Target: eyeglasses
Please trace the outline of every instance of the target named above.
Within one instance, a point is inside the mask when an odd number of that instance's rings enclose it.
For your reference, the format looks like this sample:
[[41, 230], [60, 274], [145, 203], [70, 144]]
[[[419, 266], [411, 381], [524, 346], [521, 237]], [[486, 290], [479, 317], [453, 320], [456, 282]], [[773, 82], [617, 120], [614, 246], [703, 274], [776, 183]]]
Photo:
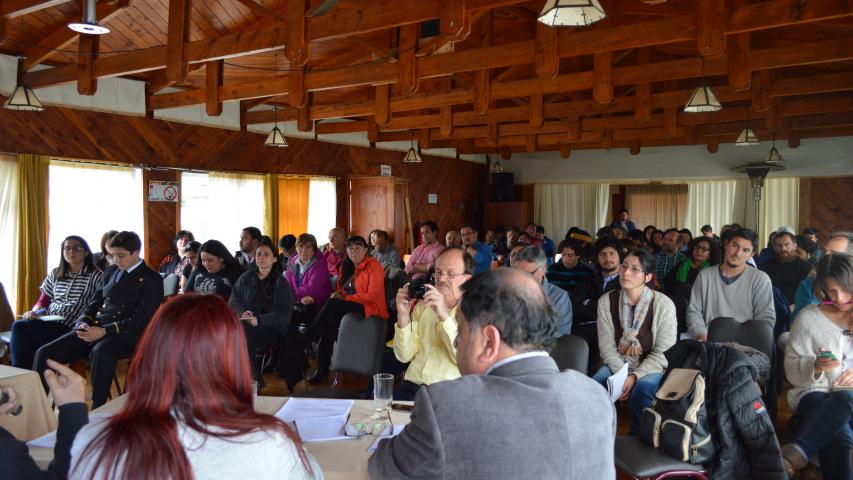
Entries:
[[625, 263], [621, 263], [620, 267], [622, 271], [627, 271], [629, 270], [634, 273], [645, 274], [645, 273], [641, 267], [637, 266], [629, 265]]
[[452, 281], [457, 277], [461, 275], [464, 275], [464, 273], [457, 273], [450, 271], [444, 271], [436, 269], [434, 272], [434, 275], [436, 279], [441, 277], [442, 276], [447, 276], [447, 278], [451, 281]]
[[63, 246], [63, 251], [66, 252], [79, 252], [84, 250], [84, 249], [81, 245], [77, 245], [71, 246], [65, 245], [67, 246]]
[[710, 248], [706, 247], [697, 247], [696, 246], [695, 251], [702, 252], [706, 252], [710, 251]]
[[387, 417], [385, 419], [375, 420], [369, 418], [361, 422], [349, 423], [345, 424], [344, 433], [346, 437], [361, 438], [369, 435], [380, 436], [389, 436], [393, 434], [394, 426], [390, 414], [386, 412]]

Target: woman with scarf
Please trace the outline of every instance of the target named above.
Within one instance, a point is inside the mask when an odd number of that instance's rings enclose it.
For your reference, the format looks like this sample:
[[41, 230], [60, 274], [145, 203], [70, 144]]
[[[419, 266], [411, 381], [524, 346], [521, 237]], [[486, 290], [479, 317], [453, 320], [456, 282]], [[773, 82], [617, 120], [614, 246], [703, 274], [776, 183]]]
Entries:
[[648, 287], [656, 267], [655, 256], [642, 249], [628, 253], [621, 264], [619, 281], [621, 288], [606, 293], [599, 299], [597, 321], [599, 350], [604, 365], [592, 377], [606, 387], [608, 377], [620, 370], [624, 364], [628, 364], [628, 376], [624, 384], [620, 400], [628, 401], [632, 416], [630, 434], [636, 434], [642, 410], [651, 404], [667, 365], [664, 352], [676, 343], [676, 322], [675, 307], [670, 299]]
[[689, 243], [688, 252], [688, 258], [671, 270], [662, 281], [661, 290], [675, 303], [678, 329], [679, 334], [686, 332], [686, 313], [693, 285], [699, 272], [706, 268], [720, 263], [720, 250], [711, 239], [706, 237], [696, 237]]

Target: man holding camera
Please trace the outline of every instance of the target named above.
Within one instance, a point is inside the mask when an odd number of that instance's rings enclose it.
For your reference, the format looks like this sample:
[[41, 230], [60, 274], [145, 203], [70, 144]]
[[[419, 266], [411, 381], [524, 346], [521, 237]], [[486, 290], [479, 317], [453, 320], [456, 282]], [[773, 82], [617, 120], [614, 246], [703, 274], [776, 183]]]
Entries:
[[412, 401], [421, 385], [429, 385], [440, 381], [458, 378], [460, 374], [456, 361], [456, 349], [454, 345], [458, 329], [456, 313], [462, 294], [461, 285], [471, 278], [476, 267], [473, 257], [461, 248], [452, 247], [443, 251], [435, 261], [435, 284], [424, 284], [422, 290], [419, 284], [407, 284], [398, 291], [396, 298], [397, 318], [393, 348], [396, 358], [403, 363], [410, 362], [402, 386], [395, 394], [395, 399]]

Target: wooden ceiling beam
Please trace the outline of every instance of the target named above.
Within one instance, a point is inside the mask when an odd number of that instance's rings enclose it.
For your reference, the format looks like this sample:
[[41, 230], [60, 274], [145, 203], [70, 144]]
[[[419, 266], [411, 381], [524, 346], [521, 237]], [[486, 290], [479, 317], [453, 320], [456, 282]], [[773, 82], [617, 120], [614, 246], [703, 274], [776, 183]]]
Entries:
[[167, 52], [166, 75], [167, 80], [176, 83], [184, 82], [188, 73], [187, 63], [185, 50], [189, 35], [190, 23], [192, 8], [192, 0], [170, 0], [168, 13]]
[[68, 2], [70, 0], [0, 0], [0, 17], [13, 18], [32, 13], [45, 9], [54, 7]]
[[275, 10], [262, 5], [257, 2], [253, 0], [236, 0], [240, 3], [248, 8], [254, 13], [259, 16], [267, 17], [278, 22], [284, 22], [285, 18]]
[[83, 34], [79, 36], [78, 55], [78, 68], [77, 91], [79, 95], [94, 95], [97, 91], [98, 79], [94, 76], [93, 63], [98, 57], [100, 49], [100, 35]]
[[224, 64], [222, 60], [206, 62], [205, 72], [206, 98], [206, 115], [215, 117], [221, 115], [223, 109], [223, 105], [220, 97], [221, 89], [223, 82], [223, 70]]

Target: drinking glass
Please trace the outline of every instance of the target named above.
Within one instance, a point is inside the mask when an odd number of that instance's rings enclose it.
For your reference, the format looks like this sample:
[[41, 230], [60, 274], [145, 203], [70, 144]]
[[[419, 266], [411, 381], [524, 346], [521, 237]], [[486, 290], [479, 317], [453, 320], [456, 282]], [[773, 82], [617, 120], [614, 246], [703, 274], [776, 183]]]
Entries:
[[258, 382], [256, 381], [252, 381], [252, 404], [253, 410], [257, 411], [257, 407], [258, 387]]
[[373, 376], [374, 388], [374, 409], [373, 418], [384, 418], [387, 414], [393, 398], [393, 390], [394, 376], [386, 373], [378, 373]]

